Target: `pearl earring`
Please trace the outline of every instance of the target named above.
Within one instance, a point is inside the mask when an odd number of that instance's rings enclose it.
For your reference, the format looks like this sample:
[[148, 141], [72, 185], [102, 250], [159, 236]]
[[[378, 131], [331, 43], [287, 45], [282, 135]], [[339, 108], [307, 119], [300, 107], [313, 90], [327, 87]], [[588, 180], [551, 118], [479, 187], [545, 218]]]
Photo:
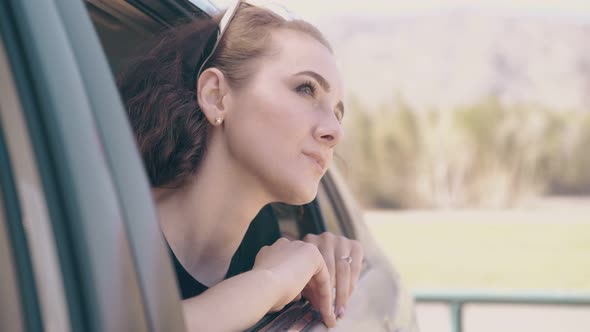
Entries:
[[215, 124], [218, 125], [219, 125], [223, 122], [223, 118], [221, 117], [216, 117], [215, 120]]

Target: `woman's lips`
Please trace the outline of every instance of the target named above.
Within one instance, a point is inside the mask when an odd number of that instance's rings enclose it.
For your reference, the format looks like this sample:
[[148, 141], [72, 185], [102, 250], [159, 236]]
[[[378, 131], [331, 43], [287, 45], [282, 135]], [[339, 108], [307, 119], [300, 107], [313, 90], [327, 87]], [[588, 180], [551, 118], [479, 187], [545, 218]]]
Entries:
[[322, 172], [325, 170], [326, 162], [325, 160], [320, 154], [311, 152], [304, 152], [302, 153], [306, 156], [317, 165], [318, 169]]

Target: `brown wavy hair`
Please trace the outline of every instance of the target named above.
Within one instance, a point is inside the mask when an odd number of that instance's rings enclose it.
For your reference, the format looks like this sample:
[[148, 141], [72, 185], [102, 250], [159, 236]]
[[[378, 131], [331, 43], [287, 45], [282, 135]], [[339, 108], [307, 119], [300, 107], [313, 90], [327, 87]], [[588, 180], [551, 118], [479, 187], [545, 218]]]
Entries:
[[[189, 175], [194, 173], [206, 152], [209, 123], [200, 109], [197, 99], [197, 71], [213, 46], [220, 17], [210, 18], [199, 18], [165, 31], [148, 53], [136, 59], [118, 75], [117, 82], [152, 187], [180, 186]], [[300, 20], [288, 21], [267, 10], [242, 3], [213, 55], [204, 68], [215, 67], [222, 71], [231, 87], [238, 89], [246, 84], [262, 59], [273, 54], [271, 47], [271, 32], [280, 29], [299, 31], [313, 37], [331, 50], [329, 44], [317, 29], [309, 23]]]

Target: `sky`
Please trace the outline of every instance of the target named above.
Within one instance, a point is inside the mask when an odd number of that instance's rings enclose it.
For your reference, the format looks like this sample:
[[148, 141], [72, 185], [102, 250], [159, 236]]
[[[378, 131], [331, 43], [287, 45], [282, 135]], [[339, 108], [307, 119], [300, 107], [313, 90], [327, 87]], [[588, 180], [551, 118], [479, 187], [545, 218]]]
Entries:
[[[256, 3], [279, 2], [300, 16], [313, 22], [337, 16], [401, 16], [419, 14], [464, 7], [486, 10], [511, 12], [528, 15], [552, 15], [590, 19], [590, 0], [359, 0], [355, 1], [345, 0], [283, 0], [275, 1], [258, 0], [252, 2]], [[234, 0], [209, 0], [220, 7], [226, 7]]]

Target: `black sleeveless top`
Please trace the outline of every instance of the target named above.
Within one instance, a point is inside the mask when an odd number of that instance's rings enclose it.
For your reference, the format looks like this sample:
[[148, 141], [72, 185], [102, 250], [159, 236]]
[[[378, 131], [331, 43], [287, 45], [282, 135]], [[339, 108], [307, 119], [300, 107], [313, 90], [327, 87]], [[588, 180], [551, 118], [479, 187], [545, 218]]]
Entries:
[[[260, 249], [264, 246], [273, 244], [280, 236], [280, 232], [276, 218], [271, 207], [267, 205], [257, 215], [250, 225], [240, 245], [233, 256], [227, 273], [225, 279], [229, 278], [252, 269], [256, 255]], [[170, 248], [168, 247], [169, 252], [173, 261], [174, 268], [182, 300], [199, 295], [209, 288], [202, 284], [188, 273], [181, 264]]]

